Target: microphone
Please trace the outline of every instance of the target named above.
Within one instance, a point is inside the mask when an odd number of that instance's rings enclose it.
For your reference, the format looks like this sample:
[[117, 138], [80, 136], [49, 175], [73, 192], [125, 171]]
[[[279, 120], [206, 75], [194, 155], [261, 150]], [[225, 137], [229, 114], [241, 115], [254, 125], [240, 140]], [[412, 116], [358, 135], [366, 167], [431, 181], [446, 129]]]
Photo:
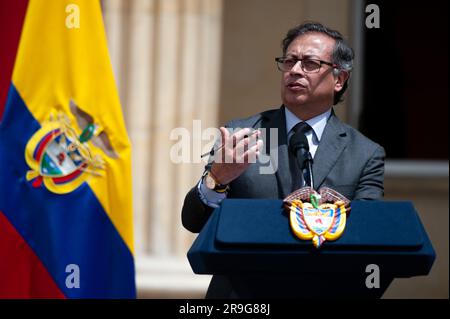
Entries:
[[309, 177], [309, 185], [314, 189], [313, 185], [312, 164], [313, 160], [311, 155], [309, 151], [309, 146], [308, 141], [306, 137], [303, 133], [299, 133], [293, 135], [290, 140], [289, 150], [296, 156], [299, 167], [302, 172], [306, 167]]

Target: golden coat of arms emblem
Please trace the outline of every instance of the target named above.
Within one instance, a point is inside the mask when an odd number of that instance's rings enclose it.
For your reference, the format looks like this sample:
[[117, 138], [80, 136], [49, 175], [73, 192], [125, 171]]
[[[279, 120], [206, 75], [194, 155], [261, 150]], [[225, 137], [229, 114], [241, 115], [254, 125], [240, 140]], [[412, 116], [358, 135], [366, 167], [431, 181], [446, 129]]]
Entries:
[[333, 241], [339, 238], [342, 234], [345, 228], [347, 215], [350, 209], [349, 207], [350, 201], [336, 191], [326, 187], [322, 188], [317, 192], [310, 187], [304, 187], [294, 192], [284, 199], [285, 206], [289, 213], [290, 226], [294, 234], [301, 240], [312, 240], [313, 245], [318, 249], [326, 241]]

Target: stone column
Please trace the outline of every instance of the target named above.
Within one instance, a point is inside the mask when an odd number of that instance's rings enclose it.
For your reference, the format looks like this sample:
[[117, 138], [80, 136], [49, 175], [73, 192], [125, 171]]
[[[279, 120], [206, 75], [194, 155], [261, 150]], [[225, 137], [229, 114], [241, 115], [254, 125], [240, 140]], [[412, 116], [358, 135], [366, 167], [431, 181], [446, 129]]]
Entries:
[[[177, 108], [177, 126], [187, 128], [191, 133], [190, 162], [177, 165], [174, 184], [176, 192], [173, 211], [180, 212], [186, 192], [197, 182], [203, 170], [205, 163], [200, 161], [200, 156], [202, 152], [202, 148], [208, 141], [202, 139], [201, 130], [211, 127], [217, 127], [217, 122], [219, 103], [219, 93], [221, 38], [221, 13], [222, 7], [221, 0], [187, 0], [182, 2], [181, 26], [180, 31], [181, 37], [181, 53], [179, 57], [181, 66], [180, 81], [180, 97]], [[184, 255], [192, 242], [193, 235], [182, 228], [180, 217], [178, 218], [172, 230], [176, 236], [174, 251], [177, 255]]]
[[[103, 12], [111, 59], [129, 135], [133, 146], [133, 201], [135, 221], [135, 240], [138, 275], [140, 269], [148, 273], [154, 273], [143, 260], [167, 260], [156, 264], [166, 265], [184, 258], [194, 236], [182, 228], [180, 213], [185, 194], [198, 180], [205, 164], [199, 161], [202, 148], [207, 141], [201, 141], [201, 129], [217, 126], [220, 66], [222, 12], [222, 0], [102, 0]], [[170, 139], [171, 131], [178, 127], [186, 128], [189, 135], [189, 162], [178, 164], [171, 162], [170, 151], [176, 141]], [[193, 135], [194, 125], [198, 132]]]

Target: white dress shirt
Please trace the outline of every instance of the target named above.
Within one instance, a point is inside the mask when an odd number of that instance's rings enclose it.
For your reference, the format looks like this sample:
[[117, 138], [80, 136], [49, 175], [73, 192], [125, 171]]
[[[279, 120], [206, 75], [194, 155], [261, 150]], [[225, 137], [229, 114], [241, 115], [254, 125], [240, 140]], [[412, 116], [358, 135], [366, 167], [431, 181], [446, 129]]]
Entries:
[[[321, 139], [324, 130], [327, 122], [331, 114], [331, 108], [329, 110], [317, 116], [306, 121], [312, 128], [312, 130], [308, 131], [305, 135], [308, 141], [309, 146], [309, 150], [313, 159]], [[303, 121], [300, 119], [289, 110], [285, 107], [286, 123], [286, 128], [288, 135], [288, 142], [293, 133], [291, 130], [297, 124]]]

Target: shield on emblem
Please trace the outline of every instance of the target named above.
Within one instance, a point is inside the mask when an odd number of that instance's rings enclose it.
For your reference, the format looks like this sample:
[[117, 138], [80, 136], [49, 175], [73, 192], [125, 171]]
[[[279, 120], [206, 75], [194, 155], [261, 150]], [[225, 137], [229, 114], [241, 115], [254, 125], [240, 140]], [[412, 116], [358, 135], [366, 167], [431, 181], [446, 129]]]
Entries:
[[40, 175], [54, 178], [67, 176], [80, 169], [84, 162], [81, 160], [76, 160], [77, 157], [81, 159], [78, 153], [78, 150], [71, 150], [70, 146], [73, 142], [60, 130], [54, 130], [42, 139], [37, 148], [36, 160], [39, 160], [39, 165]]
[[318, 209], [314, 208], [310, 208], [304, 207], [303, 210], [303, 214], [305, 222], [308, 228], [318, 235], [322, 235], [327, 232], [330, 227], [332, 226], [335, 214], [335, 210], [331, 208], [321, 208], [320, 205]]

